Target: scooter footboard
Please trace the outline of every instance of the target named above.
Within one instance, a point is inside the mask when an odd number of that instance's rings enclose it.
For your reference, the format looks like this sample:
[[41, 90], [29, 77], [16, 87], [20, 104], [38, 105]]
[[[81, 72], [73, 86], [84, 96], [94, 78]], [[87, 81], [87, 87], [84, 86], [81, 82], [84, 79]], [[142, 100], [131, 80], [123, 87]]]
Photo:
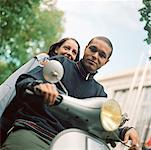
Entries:
[[110, 149], [106, 143], [102, 140], [82, 130], [78, 129], [66, 129], [58, 134], [53, 140], [51, 144], [50, 150], [110, 150]]

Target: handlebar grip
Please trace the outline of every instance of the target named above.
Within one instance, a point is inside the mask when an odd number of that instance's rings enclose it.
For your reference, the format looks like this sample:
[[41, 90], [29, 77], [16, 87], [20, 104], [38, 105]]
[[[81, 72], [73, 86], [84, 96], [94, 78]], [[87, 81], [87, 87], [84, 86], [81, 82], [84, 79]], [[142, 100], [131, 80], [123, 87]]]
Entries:
[[[38, 94], [37, 95], [40, 93], [40, 89], [36, 88], [34, 92], [32, 90], [26, 89], [26, 93], [28, 93], [30, 95]], [[62, 102], [63, 98], [61, 95], [58, 95], [57, 97], [54, 105], [58, 105]]]
[[55, 104], [53, 105], [57, 105], [61, 103], [63, 99], [63, 98], [60, 94], [56, 99]]

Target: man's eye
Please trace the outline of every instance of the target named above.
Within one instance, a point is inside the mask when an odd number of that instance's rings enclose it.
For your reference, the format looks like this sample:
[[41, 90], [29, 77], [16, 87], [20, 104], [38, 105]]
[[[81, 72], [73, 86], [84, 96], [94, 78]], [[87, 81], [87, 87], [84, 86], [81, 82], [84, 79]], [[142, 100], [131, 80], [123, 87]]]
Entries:
[[106, 54], [103, 52], [99, 52], [99, 56], [102, 58], [106, 58]]
[[95, 52], [93, 53], [98, 52], [99, 53], [99, 57], [104, 58], [106, 58], [107, 57], [105, 53], [101, 50], [97, 49], [98, 48], [94, 46], [90, 46], [89, 48], [91, 52]]
[[91, 51], [92, 52], [97, 52], [97, 48], [94, 46], [90, 46], [89, 48]]

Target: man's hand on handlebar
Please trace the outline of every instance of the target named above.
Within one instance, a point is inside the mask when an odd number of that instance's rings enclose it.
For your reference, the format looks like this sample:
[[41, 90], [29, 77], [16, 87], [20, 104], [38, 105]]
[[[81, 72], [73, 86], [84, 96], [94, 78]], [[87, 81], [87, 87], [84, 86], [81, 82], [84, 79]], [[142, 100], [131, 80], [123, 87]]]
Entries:
[[131, 128], [131, 129], [127, 131], [124, 137], [124, 141], [125, 145], [128, 141], [129, 140], [131, 140], [131, 146], [129, 150], [138, 150], [139, 148], [139, 137], [137, 131], [136, 132], [135, 128]]
[[44, 97], [45, 102], [49, 104], [49, 105], [53, 105], [54, 104], [56, 99], [59, 94], [59, 92], [58, 92], [56, 87], [55, 84], [45, 83], [44, 83], [34, 86], [34, 92], [38, 95], [40, 95]]

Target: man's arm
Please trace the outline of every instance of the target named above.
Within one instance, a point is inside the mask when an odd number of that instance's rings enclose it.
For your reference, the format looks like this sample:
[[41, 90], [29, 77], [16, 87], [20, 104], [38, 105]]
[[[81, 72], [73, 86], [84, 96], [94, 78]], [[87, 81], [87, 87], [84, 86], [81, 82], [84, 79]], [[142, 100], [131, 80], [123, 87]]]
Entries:
[[[38, 96], [37, 98], [43, 99], [46, 103], [50, 105], [54, 104], [56, 98], [59, 94], [54, 84], [47, 83], [43, 83], [43, 81], [38, 79], [43, 79], [41, 78], [43, 77], [39, 78], [41, 77], [36, 77], [38, 76], [37, 73], [38, 74], [36, 71], [36, 75], [37, 76], [32, 75], [31, 76], [32, 72], [31, 72], [29, 76], [29, 74], [24, 74], [19, 77], [16, 83], [16, 89], [17, 97], [19, 97], [19, 99], [25, 98], [27, 95], [29, 99], [30, 98], [34, 96]], [[40, 76], [40, 75], [43, 76], [42, 75], [40, 72], [39, 75]], [[35, 73], [35, 69], [33, 72], [34, 73]]]

